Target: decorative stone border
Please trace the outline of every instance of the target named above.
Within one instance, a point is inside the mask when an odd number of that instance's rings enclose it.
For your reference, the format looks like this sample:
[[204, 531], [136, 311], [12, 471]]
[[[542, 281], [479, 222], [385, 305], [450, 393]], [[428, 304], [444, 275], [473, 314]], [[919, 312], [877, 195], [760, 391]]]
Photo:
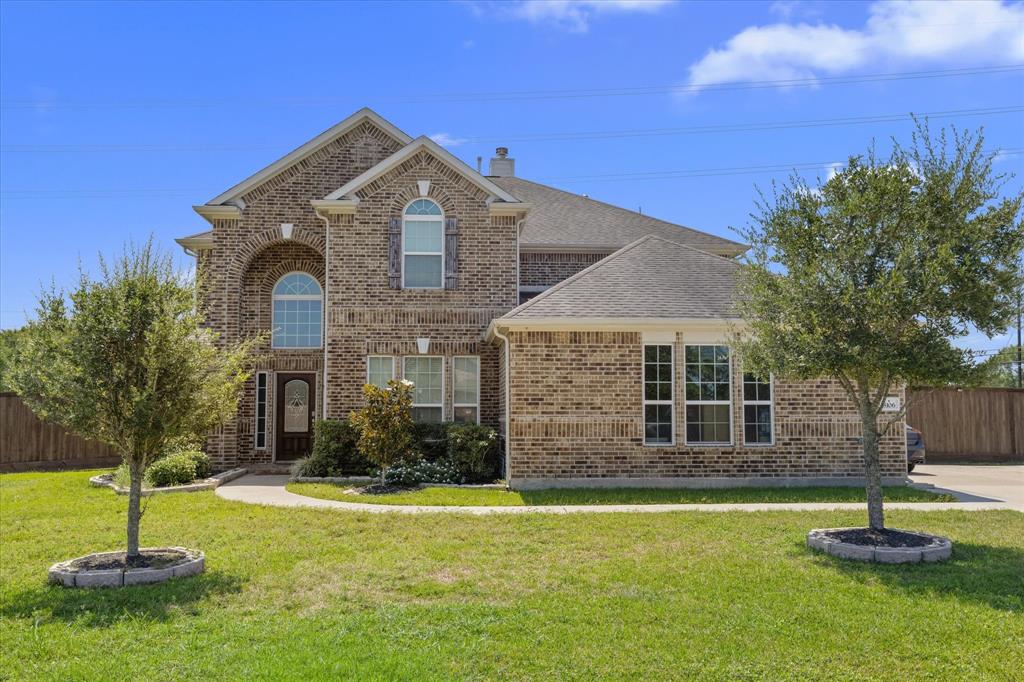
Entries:
[[887, 547], [846, 543], [829, 536], [827, 533], [853, 529], [851, 528], [812, 529], [807, 536], [807, 546], [838, 558], [858, 561], [884, 563], [908, 563], [944, 561], [951, 557], [952, 543], [948, 538], [899, 529], [895, 530], [928, 539], [932, 543], [923, 547]]
[[[144, 548], [143, 550], [175, 551], [181, 553], [182, 557], [181, 563], [163, 568], [140, 568], [97, 570], [78, 570], [72, 567], [74, 562], [87, 557], [82, 557], [57, 563], [50, 567], [48, 574], [48, 581], [53, 584], [76, 588], [121, 587], [142, 584], [162, 583], [172, 578], [185, 577], [202, 573], [205, 568], [205, 556], [203, 552], [180, 547], [167, 547], [165, 548]], [[122, 552], [104, 552], [85, 556], [90, 557], [117, 554]]]
[[[238, 478], [246, 474], [248, 469], [242, 468], [237, 468], [217, 474], [209, 478], [186, 485], [157, 488], [143, 488], [141, 492], [142, 496], [147, 496], [155, 494], [181, 492], [193, 492], [205, 490], [212, 490], [225, 483]], [[128, 495], [130, 489], [119, 485], [114, 482], [112, 472], [91, 477], [88, 482], [95, 487], [108, 487], [114, 490], [119, 495]]]

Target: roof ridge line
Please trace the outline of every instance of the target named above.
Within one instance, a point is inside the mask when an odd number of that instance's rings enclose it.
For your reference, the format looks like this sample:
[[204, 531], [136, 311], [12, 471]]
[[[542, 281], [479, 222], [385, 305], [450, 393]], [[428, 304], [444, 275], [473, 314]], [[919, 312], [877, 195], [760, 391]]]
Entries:
[[647, 234], [624, 246], [598, 261], [542, 292], [524, 303], [517, 306], [499, 319], [509, 318], [521, 311], [527, 309], [535, 303], [548, 297], [555, 292], [576, 281], [597, 268], [619, 257], [649, 239], [658, 237], [651, 234]]
[[737, 266], [741, 266], [742, 265], [732, 258], [698, 249], [690, 245], [657, 235], [647, 235], [653, 238], [668, 243], [679, 246], [709, 257], [720, 259]]

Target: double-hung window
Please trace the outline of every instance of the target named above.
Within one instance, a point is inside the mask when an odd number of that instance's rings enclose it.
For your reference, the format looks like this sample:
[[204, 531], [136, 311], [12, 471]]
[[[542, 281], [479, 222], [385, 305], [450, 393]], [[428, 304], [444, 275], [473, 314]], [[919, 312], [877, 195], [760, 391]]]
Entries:
[[673, 347], [669, 345], [644, 345], [644, 379], [643, 383], [644, 419], [644, 443], [648, 445], [664, 445], [673, 443], [674, 408], [673, 403]]
[[479, 383], [480, 361], [478, 356], [463, 356], [452, 358], [453, 397], [453, 422], [479, 423]]
[[443, 214], [439, 206], [429, 199], [416, 199], [406, 209], [403, 216], [403, 288], [443, 288], [444, 224]]
[[367, 359], [367, 383], [371, 384], [380, 388], [384, 389], [388, 388], [388, 382], [394, 379], [394, 358], [390, 356], [369, 356]]
[[413, 391], [411, 415], [414, 421], [422, 423], [438, 423], [443, 421], [444, 385], [443, 358], [439, 356], [411, 356], [404, 358], [403, 374], [405, 379], [413, 383]]
[[773, 441], [772, 383], [770, 378], [766, 381], [762, 380], [751, 373], [744, 373], [743, 382], [744, 443], [750, 445], [771, 445]]
[[686, 417], [686, 444], [709, 444], [722, 445], [731, 443], [730, 352], [726, 345], [686, 345], [684, 362]]

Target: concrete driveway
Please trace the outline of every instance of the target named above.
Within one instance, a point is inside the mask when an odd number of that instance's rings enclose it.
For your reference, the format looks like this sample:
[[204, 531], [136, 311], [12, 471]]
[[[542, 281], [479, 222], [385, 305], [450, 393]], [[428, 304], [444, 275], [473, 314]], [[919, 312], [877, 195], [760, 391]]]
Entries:
[[999, 500], [1009, 503], [1019, 510], [1024, 511], [1024, 465], [956, 465], [933, 464], [917, 466], [909, 476], [916, 486], [928, 489], [932, 486], [954, 494], [962, 501], [981, 502]]

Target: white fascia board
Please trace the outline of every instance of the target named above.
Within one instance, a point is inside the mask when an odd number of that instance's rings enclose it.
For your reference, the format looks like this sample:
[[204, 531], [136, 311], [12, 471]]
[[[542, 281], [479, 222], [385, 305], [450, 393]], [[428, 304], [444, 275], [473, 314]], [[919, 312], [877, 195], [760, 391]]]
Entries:
[[365, 120], [370, 120], [373, 124], [387, 133], [402, 144], [407, 144], [413, 139], [372, 110], [364, 107], [350, 116], [273, 163], [247, 178], [211, 200], [206, 204], [215, 205], [223, 204], [234, 199], [344, 134]]
[[321, 215], [336, 214], [350, 214], [355, 213], [359, 203], [359, 199], [344, 199], [340, 200], [312, 200], [311, 204], [316, 212]]
[[371, 182], [403, 162], [421, 149], [427, 150], [489, 194], [509, 204], [525, 205], [513, 196], [474, 170], [428, 137], [420, 136], [390, 156], [325, 197], [324, 200], [335, 200], [347, 198], [358, 189]]
[[655, 318], [639, 317], [637, 318], [566, 318], [532, 319], [498, 318], [491, 321], [485, 336], [488, 341], [493, 341], [495, 331], [619, 331], [642, 332], [682, 332], [685, 339], [689, 334], [696, 338], [708, 337], [723, 338], [731, 331], [742, 331], [746, 325], [741, 318]]
[[193, 236], [189, 237], [177, 238], [174, 241], [188, 251], [199, 251], [208, 250], [213, 248], [213, 241], [212, 236], [208, 237]]
[[212, 205], [205, 204], [193, 206], [193, 210], [207, 220], [212, 224], [216, 219], [237, 219], [241, 217], [241, 209], [233, 205]]

